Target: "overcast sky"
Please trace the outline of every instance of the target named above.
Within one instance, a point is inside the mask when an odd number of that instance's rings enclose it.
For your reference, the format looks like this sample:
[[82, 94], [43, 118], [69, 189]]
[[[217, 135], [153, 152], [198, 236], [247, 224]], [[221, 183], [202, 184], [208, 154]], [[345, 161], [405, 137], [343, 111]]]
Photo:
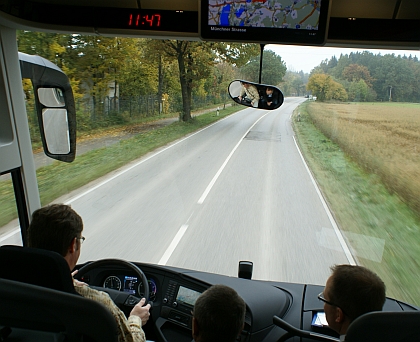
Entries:
[[281, 56], [283, 61], [285, 61], [288, 70], [298, 71], [302, 70], [306, 73], [308, 73], [316, 66], [320, 64], [322, 60], [329, 59], [335, 55], [338, 59], [341, 53], [348, 54], [351, 52], [361, 51], [369, 51], [375, 54], [381, 53], [382, 55], [392, 53], [403, 56], [416, 55], [420, 60], [420, 52], [415, 50], [387, 50], [365, 49], [336, 48], [324, 47], [309, 47], [285, 45], [277, 45], [269, 44], [264, 48], [274, 51], [277, 55]]

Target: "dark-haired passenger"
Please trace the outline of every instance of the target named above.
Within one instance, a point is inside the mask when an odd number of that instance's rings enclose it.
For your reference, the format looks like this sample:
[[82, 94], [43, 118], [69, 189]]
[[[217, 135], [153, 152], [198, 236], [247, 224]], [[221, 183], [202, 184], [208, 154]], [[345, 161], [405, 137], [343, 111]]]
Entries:
[[279, 98], [278, 91], [271, 87], [266, 87], [265, 92], [261, 97], [259, 105], [259, 108], [266, 109], [274, 109], [278, 107], [279, 102]]
[[193, 315], [192, 334], [195, 342], [232, 342], [236, 341], [244, 325], [246, 306], [244, 301], [233, 288], [223, 285], [213, 285], [200, 295], [194, 306]]
[[324, 304], [324, 309], [328, 325], [340, 335], [340, 340], [344, 340], [345, 335], [349, 326], [353, 320], [366, 313], [376, 311], [381, 311], [385, 302], [385, 284], [375, 273], [366, 268], [361, 266], [345, 265], [336, 265], [331, 267], [332, 275], [328, 278], [324, 290], [318, 297]]

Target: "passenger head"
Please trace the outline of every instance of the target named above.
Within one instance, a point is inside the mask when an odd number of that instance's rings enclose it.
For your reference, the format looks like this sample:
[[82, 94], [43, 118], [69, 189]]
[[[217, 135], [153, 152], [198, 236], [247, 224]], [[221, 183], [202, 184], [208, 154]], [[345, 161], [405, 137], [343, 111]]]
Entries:
[[81, 218], [70, 206], [62, 204], [53, 204], [34, 211], [32, 215], [32, 220], [29, 226], [28, 233], [28, 243], [29, 247], [39, 248], [56, 252], [60, 254], [65, 258], [69, 265], [70, 269], [73, 269], [80, 254], [80, 247], [82, 240], [83, 223]]
[[269, 87], [267, 87], [266, 90], [266, 94], [270, 95], [271, 94], [273, 93], [273, 88]]
[[348, 326], [354, 319], [366, 313], [374, 311], [381, 311], [385, 301], [385, 285], [381, 279], [373, 272], [366, 268], [361, 266], [343, 265], [336, 265], [331, 268], [332, 274], [328, 280], [323, 293], [325, 300], [324, 305], [324, 309], [329, 326], [341, 334], [345, 334]]
[[227, 342], [234, 342], [237, 338], [243, 328], [245, 316], [246, 306], [244, 300], [238, 295], [236, 291], [229, 287], [224, 285], [213, 285], [199, 296], [195, 304], [193, 312], [193, 337], [196, 342], [208, 342], [212, 341]]

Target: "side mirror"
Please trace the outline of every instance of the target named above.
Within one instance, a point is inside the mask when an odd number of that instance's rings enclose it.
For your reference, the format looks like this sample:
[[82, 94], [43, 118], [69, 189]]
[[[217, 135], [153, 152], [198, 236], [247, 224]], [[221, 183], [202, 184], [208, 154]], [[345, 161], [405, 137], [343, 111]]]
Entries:
[[68, 122], [68, 112], [66, 108], [63, 94], [60, 88], [38, 88], [37, 93], [38, 93], [39, 105], [42, 106], [41, 112], [43, 129], [45, 141], [44, 149], [53, 157], [57, 155], [61, 156], [70, 154], [71, 150], [70, 137], [70, 130]]
[[76, 115], [74, 99], [69, 80], [62, 70], [52, 63], [42, 57], [29, 55], [23, 53], [19, 53], [22, 78], [29, 78], [32, 82], [34, 90], [37, 114], [44, 151], [46, 155], [54, 159], [67, 162], [71, 162], [75, 159], [76, 151]]
[[278, 108], [282, 105], [284, 101], [284, 97], [282, 92], [277, 87], [269, 85], [260, 84], [242, 80], [235, 80], [230, 83], [228, 89], [229, 95], [236, 103], [250, 107], [269, 110], [273, 110]]

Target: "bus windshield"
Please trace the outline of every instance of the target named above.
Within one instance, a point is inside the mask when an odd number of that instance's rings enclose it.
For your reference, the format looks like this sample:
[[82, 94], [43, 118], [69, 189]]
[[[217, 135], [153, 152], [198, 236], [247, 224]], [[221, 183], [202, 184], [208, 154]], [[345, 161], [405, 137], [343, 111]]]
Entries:
[[[258, 83], [260, 48], [257, 44], [232, 44], [95, 36], [18, 31], [18, 51], [43, 57], [58, 65], [69, 77], [74, 93], [77, 117], [77, 157], [71, 164], [55, 161], [43, 155], [35, 112], [33, 88], [25, 79], [23, 84], [41, 204], [68, 203], [84, 220], [84, 242], [79, 262], [110, 258], [173, 266], [231, 276], [237, 276], [239, 260], [253, 261], [253, 279], [324, 285], [332, 265], [346, 263], [363, 265], [375, 271], [385, 282], [388, 296], [420, 306], [420, 291], [418, 286], [420, 213], [420, 56], [418, 52], [291, 47], [265, 46], [261, 83], [277, 87], [284, 94], [284, 103], [274, 111], [240, 105], [228, 96], [228, 86], [234, 79]], [[21, 243], [15, 212], [1, 217], [1, 244]], [[0, 177], [1, 198], [10, 203], [11, 180], [7, 175]]]

